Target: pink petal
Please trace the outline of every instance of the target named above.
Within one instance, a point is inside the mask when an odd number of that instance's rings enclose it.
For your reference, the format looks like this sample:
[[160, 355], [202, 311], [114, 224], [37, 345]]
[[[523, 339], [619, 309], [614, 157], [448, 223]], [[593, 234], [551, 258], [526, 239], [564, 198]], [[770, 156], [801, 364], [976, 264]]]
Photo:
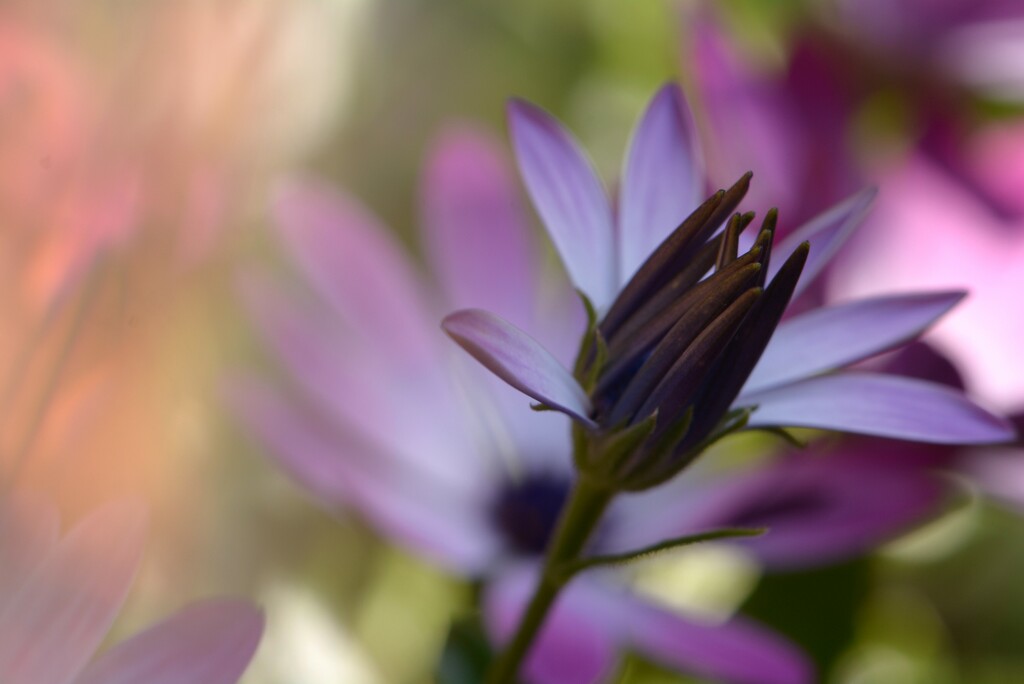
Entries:
[[63, 539], [7, 606], [0, 618], [0, 680], [7, 684], [67, 684], [72, 681], [99, 646], [122, 605], [142, 556], [146, 525], [146, 514], [139, 504], [124, 502], [106, 505], [79, 524]]
[[655, 95], [633, 134], [623, 176], [619, 221], [619, 286], [624, 285], [647, 258], [661, 243], [704, 199], [705, 183], [702, 160], [692, 115], [680, 88], [674, 84], [667, 84]]
[[494, 315], [482, 310], [465, 310], [447, 316], [442, 323], [444, 330], [461, 346], [482, 364], [507, 383], [540, 402], [565, 413], [588, 425], [594, 425], [588, 416], [591, 408], [589, 398], [571, 374], [545, 349], [525, 333]]
[[31, 574], [51, 551], [58, 541], [59, 517], [56, 507], [42, 497], [14, 490], [0, 498], [0, 615], [2, 615], [8, 603], [28, 580]]
[[261, 611], [245, 602], [221, 599], [195, 604], [182, 610], [172, 617], [108, 651], [75, 680], [75, 684], [216, 684], [234, 684], [246, 669], [259, 643], [263, 631], [264, 619]]
[[742, 405], [757, 406], [750, 418], [749, 426], [784, 426], [818, 428], [937, 444], [978, 444], [1006, 442], [1014, 437], [1012, 426], [1005, 420], [972, 403], [961, 393], [941, 385], [888, 375], [864, 373], [843, 373], [814, 378], [745, 396]]
[[922, 294], [882, 297], [817, 309], [782, 322], [774, 333], [764, 353], [744, 387], [744, 392], [753, 392], [845, 366], [894, 348], [913, 339], [965, 297], [963, 292], [940, 292]]
[[510, 170], [497, 145], [491, 138], [466, 127], [449, 130], [439, 139], [428, 159], [422, 195], [425, 247], [447, 299], [445, 310], [475, 307], [490, 310], [522, 326], [530, 326], [537, 293], [537, 246], [533, 242]]
[[614, 250], [614, 228], [611, 210], [606, 194], [591, 164], [574, 138], [551, 116], [539, 108], [523, 101], [515, 100], [509, 104], [509, 125], [512, 142], [521, 175], [534, 203], [574, 284], [589, 296], [597, 308], [609, 305], [617, 292], [618, 279]]

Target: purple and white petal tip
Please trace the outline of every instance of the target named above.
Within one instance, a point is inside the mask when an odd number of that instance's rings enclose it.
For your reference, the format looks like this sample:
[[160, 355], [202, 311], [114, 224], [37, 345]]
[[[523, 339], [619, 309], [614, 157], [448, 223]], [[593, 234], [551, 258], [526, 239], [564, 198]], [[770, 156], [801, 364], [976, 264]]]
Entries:
[[589, 416], [591, 409], [590, 401], [583, 389], [567, 369], [562, 366], [553, 355], [526, 333], [493, 314], [479, 309], [470, 309], [452, 313], [443, 320], [442, 327], [447, 334], [479, 362], [508, 384], [545, 405], [564, 412], [589, 427], [595, 426]]
[[802, 242], [809, 241], [811, 245], [811, 250], [793, 296], [797, 296], [813, 283], [815, 279], [828, 265], [848, 239], [860, 225], [873, 204], [878, 194], [878, 188], [869, 187], [855, 194], [820, 214], [803, 225], [786, 238], [774, 251], [780, 258], [773, 258], [769, 268], [769, 279], [773, 278], [785, 260]]
[[1015, 429], [1011, 423], [970, 401], [960, 392], [938, 384], [890, 375], [861, 372], [849, 372], [817, 377], [745, 396], [743, 404], [757, 406], [748, 423], [750, 427], [806, 427], [935, 444], [1002, 444], [1015, 439]]
[[895, 348], [914, 339], [960, 302], [967, 294], [963, 291], [946, 291], [872, 298], [815, 309], [785, 321], [776, 329], [764, 353], [744, 387], [744, 393], [755, 392], [846, 366]]
[[678, 84], [669, 82], [655, 94], [632, 134], [622, 176], [618, 230], [619, 284], [624, 285], [646, 259], [661, 243], [704, 199], [704, 164], [692, 113]]
[[574, 284], [586, 293], [599, 309], [609, 305], [617, 292], [613, 215], [607, 194], [584, 150], [570, 133], [552, 116], [542, 109], [523, 100], [513, 99], [508, 106], [509, 131], [519, 170], [529, 194]]

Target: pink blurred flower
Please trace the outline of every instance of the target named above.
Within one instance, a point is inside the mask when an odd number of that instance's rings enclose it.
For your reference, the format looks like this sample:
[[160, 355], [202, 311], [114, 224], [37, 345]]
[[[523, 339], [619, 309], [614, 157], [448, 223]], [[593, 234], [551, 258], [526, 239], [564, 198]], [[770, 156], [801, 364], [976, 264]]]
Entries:
[[[98, 253], [140, 245], [160, 254], [160, 266], [191, 265], [213, 254], [266, 179], [311, 149], [331, 125], [338, 93], [323, 63], [330, 63], [331, 26], [329, 11], [312, 2], [215, 2], [140, 3], [117, 13], [47, 1], [0, 10], [0, 211], [5, 216], [6, 246], [19, 252], [27, 298], [42, 306], [79, 280]], [[112, 51], [104, 32], [123, 37]], [[88, 22], [79, 13], [92, 11]]]
[[144, 511], [134, 503], [113, 503], [98, 509], [60, 538], [57, 510], [42, 498], [14, 491], [0, 500], [0, 678], [6, 684], [129, 684], [143, 681], [152, 684], [232, 684], [242, 675], [257, 646], [264, 626], [261, 612], [240, 600], [213, 600], [189, 606], [172, 617], [93, 658], [123, 604], [141, 559], [146, 525]]
[[[1016, 126], [984, 129], [969, 139], [960, 167], [941, 163], [933, 156], [919, 151], [889, 162], [879, 172], [884, 187], [874, 216], [851, 246], [849, 260], [838, 266], [830, 284], [833, 298], [868, 296], [884, 291], [904, 291], [925, 287], [961, 287], [971, 292], [964, 304], [938, 324], [928, 337], [964, 372], [967, 387], [1001, 409], [1013, 411], [1024, 405], [1024, 365], [1019, 362], [1019, 341], [1024, 338], [1024, 316], [1016, 294], [1024, 285], [1024, 215], [1013, 209], [1020, 197], [1009, 192], [1014, 177], [1021, 175], [1021, 157], [1013, 152], [1024, 145], [1024, 127]], [[988, 189], [983, 195], [974, 189], [979, 187]], [[983, 182], [979, 186], [969, 181], [973, 178]]]

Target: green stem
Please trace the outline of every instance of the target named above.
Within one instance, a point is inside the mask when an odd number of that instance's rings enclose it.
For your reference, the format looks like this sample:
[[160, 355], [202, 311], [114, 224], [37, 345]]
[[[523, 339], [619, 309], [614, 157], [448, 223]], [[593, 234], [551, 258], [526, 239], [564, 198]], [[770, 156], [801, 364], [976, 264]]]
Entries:
[[577, 559], [615, 492], [589, 480], [582, 474], [570, 494], [549, 547], [539, 580], [533, 596], [524, 613], [514, 636], [489, 670], [487, 684], [508, 684], [513, 681], [520, 667], [558, 595], [568, 580], [562, 569], [563, 565]]

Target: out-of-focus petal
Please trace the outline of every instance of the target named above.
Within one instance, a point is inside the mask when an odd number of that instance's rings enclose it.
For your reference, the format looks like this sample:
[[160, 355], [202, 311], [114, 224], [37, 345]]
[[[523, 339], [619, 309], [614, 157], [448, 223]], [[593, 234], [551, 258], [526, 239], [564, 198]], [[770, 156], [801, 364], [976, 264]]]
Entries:
[[[243, 296], [268, 343], [298, 384], [339, 430], [398, 466], [430, 476], [430, 480], [472, 491], [493, 464], [485, 454], [474, 453], [469, 436], [469, 426], [458, 424], [459, 410], [444, 376], [439, 354], [433, 363], [407, 367], [397, 363], [387, 349], [368, 347], [331, 324], [330, 316], [253, 276], [243, 283]], [[436, 328], [434, 335], [446, 342]]]
[[726, 187], [746, 172], [753, 171], [755, 178], [747, 197], [747, 206], [762, 214], [772, 207], [778, 207], [784, 219], [794, 214], [796, 206], [802, 202], [793, 180], [806, 176], [804, 148], [805, 132], [796, 127], [799, 119], [787, 94], [774, 84], [755, 74], [737, 57], [719, 27], [701, 10], [689, 21], [692, 52], [683, 55], [684, 69], [693, 73], [698, 99], [707, 112], [701, 121], [709, 175], [713, 187]]
[[[949, 357], [962, 372], [969, 388], [1001, 411], [1011, 411], [1024, 403], [1024, 364], [1020, 363], [1020, 340], [1024, 339], [1024, 316], [1019, 315], [1019, 293], [1024, 286], [1024, 221], [1000, 219], [969, 185], [925, 155], [918, 154], [884, 170], [881, 185], [886, 189], [868, 220], [829, 275], [829, 296], [843, 299], [929, 289], [968, 289], [971, 296], [929, 331], [928, 341]], [[1024, 177], [1022, 160], [999, 157], [986, 160], [991, 166], [988, 172], [1008, 179]], [[1011, 144], [1005, 139], [1000, 144], [1007, 150]]]
[[533, 201], [574, 284], [588, 295], [599, 309], [608, 305], [616, 294], [618, 283], [614, 249], [614, 225], [609, 201], [593, 167], [576, 141], [554, 118], [539, 108], [523, 101], [515, 100], [509, 104], [509, 125], [511, 138], [521, 175]]
[[[462, 573], [475, 573], [485, 568], [498, 553], [500, 546], [482, 504], [438, 483], [425, 480], [423, 473], [404, 468], [389, 468], [380, 454], [347, 440], [260, 381], [238, 381], [228, 387], [229, 401], [252, 433], [296, 480], [333, 510], [346, 505], [355, 506], [384, 534], [427, 558]], [[482, 498], [489, 494], [487, 483], [480, 483], [477, 494]]]
[[692, 115], [681, 90], [676, 84], [668, 84], [661, 88], [649, 105], [633, 134], [623, 174], [618, 226], [619, 286], [624, 285], [646, 259], [661, 243], [704, 199], [704, 171]]
[[894, 454], [890, 459], [877, 458], [871, 451], [870, 441], [864, 440], [835, 454], [807, 456], [796, 454], [751, 473], [704, 483], [698, 512], [688, 507], [686, 519], [680, 518], [678, 525], [686, 528], [674, 534], [720, 527], [768, 527], [764, 536], [736, 541], [755, 552], [762, 561], [776, 568], [809, 567], [836, 561], [865, 552], [935, 513], [944, 499], [944, 486], [928, 469], [901, 462]]
[[972, 454], [964, 463], [962, 469], [976, 480], [984, 491], [1015, 507], [1019, 511], [1024, 513], [1024, 458], [1024, 454], [1019, 448], [1008, 452]]
[[41, 496], [15, 491], [0, 497], [0, 615], [4, 612], [6, 606], [16, 593], [18, 588], [26, 582], [30, 575], [49, 553], [57, 542], [59, 531], [59, 516], [56, 507]]
[[465, 310], [447, 316], [442, 323], [444, 330], [461, 346], [482, 364], [507, 383], [543, 404], [562, 411], [588, 425], [594, 425], [588, 416], [591, 409], [589, 399], [577, 381], [551, 354], [525, 333], [498, 317], [483, 310]]
[[866, 373], [843, 373], [814, 378], [745, 396], [742, 405], [757, 406], [749, 421], [751, 427], [786, 426], [816, 428], [938, 444], [979, 444], [1005, 442], [1014, 438], [1014, 431], [1009, 423], [969, 401], [963, 394], [937, 384], [887, 375]]
[[[617, 661], [617, 645], [611, 634], [613, 629], [601, 605], [588, 602], [578, 589], [579, 582], [573, 582], [560, 595], [539, 633], [523, 666], [524, 678], [532, 684], [594, 684], [608, 675]], [[506, 571], [487, 587], [484, 600], [484, 616], [490, 633], [500, 644], [510, 638], [531, 595], [537, 580], [536, 568], [532, 566], [521, 566]]]
[[[617, 653], [637, 651], [671, 668], [731, 684], [804, 684], [811, 681], [810, 666], [794, 647], [775, 635], [752, 624], [737, 620], [724, 624], [702, 624], [653, 605], [629, 593], [598, 571], [577, 578], [563, 590], [528, 658], [524, 670], [536, 684], [592, 683], [608, 672], [615, 662]], [[503, 575], [489, 590], [485, 598], [485, 616], [493, 634], [502, 639], [511, 633], [536, 581], [536, 568], [522, 567]]]
[[866, 189], [850, 197], [809, 221], [791, 234], [773, 249], [773, 256], [768, 271], [768, 278], [772, 280], [786, 258], [804, 241], [810, 241], [811, 250], [793, 296], [795, 298], [812, 284], [816, 277], [828, 264], [846, 241], [863, 220], [877, 193], [876, 189]]
[[246, 669], [260, 641], [264, 624], [263, 614], [250, 604], [240, 601], [222, 599], [191, 605], [170, 618], [108, 651], [75, 680], [75, 684], [221, 684], [234, 684]]
[[963, 298], [963, 292], [940, 292], [876, 298], [816, 309], [785, 321], [776, 329], [761, 358], [744, 387], [744, 392], [754, 392], [848, 365], [893, 348], [916, 337]]
[[520, 326], [529, 327], [532, 321], [532, 309], [536, 303], [537, 275], [536, 252], [510, 170], [495, 141], [467, 127], [449, 130], [435, 144], [427, 163], [422, 194], [424, 242], [436, 276], [446, 297], [445, 310], [476, 307], [492, 311]]
[[621, 605], [615, 623], [626, 633], [627, 645], [655, 661], [673, 668], [729, 684], [809, 684], [813, 679], [812, 666], [797, 648], [769, 630], [738, 618], [722, 624], [705, 624], [687, 619], [673, 612], [621, 594], [618, 598]]
[[393, 352], [395, 362], [429, 364], [431, 334], [435, 329], [429, 318], [429, 308], [421, 295], [422, 286], [404, 254], [385, 229], [363, 208], [353, 200], [311, 181], [288, 183], [280, 188], [274, 207], [275, 217], [286, 244], [294, 258], [321, 295], [351, 327], [353, 333]]
[[107, 505], [76, 526], [57, 546], [7, 606], [0, 618], [0, 680], [7, 684], [68, 684], [81, 670], [100, 644], [123, 603], [142, 555], [146, 525], [146, 513], [137, 503], [121, 502]]
[[944, 68], [970, 86], [980, 89], [997, 98], [1020, 102], [1024, 96], [1024, 19], [999, 19], [966, 26], [952, 33], [941, 45], [939, 58]]

